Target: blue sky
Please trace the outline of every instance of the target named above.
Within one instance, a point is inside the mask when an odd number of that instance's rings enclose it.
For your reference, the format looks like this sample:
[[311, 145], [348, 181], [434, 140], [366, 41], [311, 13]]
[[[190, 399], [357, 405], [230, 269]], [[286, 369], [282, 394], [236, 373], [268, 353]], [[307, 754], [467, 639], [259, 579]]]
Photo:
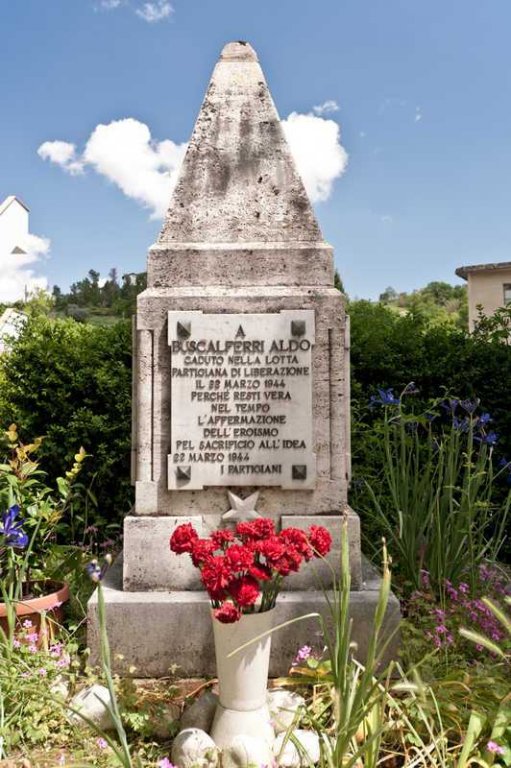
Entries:
[[[511, 259], [511, 122], [509, 34], [511, 11], [509, 0], [314, 0], [183, 0], [155, 0], [151, 8], [164, 18], [147, 21], [148, 9], [142, 0], [1, 0], [0, 198], [16, 193], [31, 208], [31, 231], [52, 241], [49, 253], [30, 266], [36, 273], [66, 288], [93, 267], [105, 275], [113, 265], [121, 272], [144, 270], [147, 249], [157, 236], [161, 223], [143, 203], [144, 192], [125, 194], [118, 186], [119, 169], [108, 171], [108, 157], [84, 164], [83, 149], [97, 126], [130, 117], [149, 128], [152, 140], [175, 152], [189, 138], [211, 71], [225, 41], [247, 38], [256, 49], [281, 116], [312, 113], [313, 107], [334, 100], [340, 109], [322, 116], [340, 124], [342, 145], [350, 157], [344, 174], [332, 182], [328, 198], [314, 206], [325, 237], [335, 247], [336, 263], [351, 296], [375, 297], [390, 284], [400, 291], [418, 288], [433, 280], [457, 281], [453, 271], [458, 265]], [[37, 153], [42, 144], [59, 140], [75, 147], [78, 173], [69, 173], [73, 157], [58, 163]], [[303, 149], [313, 164], [319, 148], [312, 143]]]

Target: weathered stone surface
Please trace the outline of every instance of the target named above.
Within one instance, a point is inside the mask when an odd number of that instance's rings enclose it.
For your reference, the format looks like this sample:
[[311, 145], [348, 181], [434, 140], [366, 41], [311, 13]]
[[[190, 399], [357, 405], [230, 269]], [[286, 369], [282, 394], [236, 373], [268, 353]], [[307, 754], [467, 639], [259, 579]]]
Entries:
[[159, 240], [161, 245], [178, 241], [192, 243], [318, 241], [322, 238], [302, 182], [290, 153], [277, 113], [255, 53], [249, 44], [236, 42], [226, 45], [216, 66], [195, 126]]
[[305, 712], [305, 699], [295, 692], [285, 689], [275, 689], [268, 692], [267, 699], [273, 726], [276, 734], [284, 733], [292, 726], [298, 727], [301, 713]]
[[[190, 557], [170, 552], [169, 541], [174, 529], [181, 524], [190, 522], [201, 537], [206, 537], [223, 523], [220, 515], [205, 514], [182, 517], [170, 516], [127, 516], [124, 521], [123, 588], [130, 591], [157, 590], [168, 591], [189, 589], [202, 590], [198, 569], [194, 567]], [[341, 530], [343, 515], [320, 515], [290, 516], [275, 517], [277, 527], [298, 527], [306, 529], [312, 525], [324, 525], [332, 534], [333, 548], [325, 559], [315, 559], [309, 563], [304, 563], [299, 573], [290, 575], [284, 582], [284, 590], [309, 590], [332, 586], [332, 573], [339, 574], [341, 559], [340, 550]], [[347, 517], [352, 589], [359, 590], [361, 586], [360, 522], [357, 515], [350, 511]], [[229, 507], [229, 501], [224, 506], [225, 512]]]
[[274, 746], [274, 752], [278, 766], [282, 766], [282, 768], [304, 768], [319, 763], [320, 757], [320, 748], [318, 735], [314, 732], [300, 729], [297, 729], [292, 732], [292, 736], [300, 745], [300, 749], [296, 746], [294, 742], [290, 737], [283, 733], [278, 736]]
[[262, 515], [322, 513], [343, 512], [347, 499], [347, 480], [348, 466], [346, 456], [349, 428], [346, 372], [341, 356], [336, 350], [345, 346], [345, 322], [341, 294], [333, 288], [312, 289], [302, 288], [292, 290], [282, 287], [241, 289], [181, 288], [147, 291], [139, 298], [138, 329], [153, 333], [153, 371], [152, 448], [149, 456], [144, 442], [141, 448], [144, 454], [144, 480], [137, 479], [135, 514], [178, 515], [221, 513], [225, 511], [226, 493], [220, 488], [208, 487], [202, 493], [187, 490], [167, 491], [167, 465], [171, 433], [171, 366], [167, 338], [167, 314], [169, 310], [185, 312], [199, 310], [205, 313], [224, 314], [227, 307], [231, 313], [262, 313], [301, 309], [314, 310], [316, 326], [315, 344], [312, 351], [312, 409], [313, 451], [316, 456], [316, 487], [311, 490], [285, 490], [264, 487], [258, 509]]
[[210, 732], [218, 702], [218, 696], [210, 691], [206, 691], [189, 706], [184, 711], [180, 721], [181, 729], [185, 729], [194, 727], [202, 730], [208, 733]]
[[[215, 665], [210, 605], [206, 593], [197, 591], [156, 592], [131, 592], [122, 590], [122, 563], [117, 561], [104, 579], [104, 594], [106, 605], [107, 628], [111, 645], [116, 651], [113, 660], [115, 671], [130, 677], [130, 666], [136, 666], [136, 676], [158, 677], [167, 675], [170, 667], [177, 663], [183, 676], [215, 676]], [[298, 649], [306, 644], [322, 650], [324, 643], [317, 619], [311, 618], [281, 629], [272, 635], [272, 650], [270, 660], [270, 676], [275, 677], [287, 674]], [[353, 619], [353, 640], [357, 645], [359, 659], [364, 660], [377, 604], [380, 580], [372, 567], [365, 563], [363, 588], [350, 594], [350, 614]], [[278, 597], [275, 624], [280, 624], [292, 618], [320, 611], [330, 623], [328, 606], [322, 594], [317, 591], [286, 591]], [[384, 637], [393, 636], [384, 656], [387, 660], [396, 656], [400, 638], [396, 632], [400, 619], [399, 601], [391, 594], [385, 620]], [[97, 616], [97, 596], [93, 595], [88, 606], [88, 640], [91, 651], [91, 663], [96, 664], [99, 660], [99, 630]]]
[[104, 731], [114, 730], [115, 726], [111, 714], [107, 707], [111, 704], [110, 694], [106, 687], [98, 684], [94, 684], [79, 691], [72, 699], [70, 703], [70, 707], [78, 712], [72, 712], [71, 719], [77, 724], [83, 727], [89, 727], [87, 720], [91, 721], [99, 728]]
[[271, 766], [273, 762], [273, 756], [270, 747], [264, 739], [258, 739], [252, 736], [245, 735], [241, 735], [234, 738], [232, 742], [223, 749], [221, 758], [222, 768], [250, 768], [266, 766]]
[[[187, 558], [171, 559], [167, 542], [175, 525], [191, 517], [205, 531], [218, 526], [229, 505], [227, 490], [244, 499], [259, 490], [258, 513], [278, 521], [282, 518], [305, 525], [321, 520], [338, 533], [335, 518], [348, 511], [347, 501], [350, 466], [349, 379], [349, 327], [342, 296], [334, 287], [333, 249], [324, 241], [288, 147], [276, 111], [253, 49], [241, 42], [226, 45], [208, 88], [158, 242], [150, 250], [148, 261], [148, 289], [138, 297], [134, 349], [134, 429], [132, 459], [135, 508], [125, 523], [125, 592], [121, 592], [122, 576], [119, 565], [109, 574], [105, 589], [110, 642], [125, 658], [114, 662], [123, 673], [134, 663], [139, 675], [166, 675], [170, 665], [177, 663], [186, 675], [215, 673], [209, 600], [198, 588], [197, 573]], [[230, 476], [225, 487], [215, 485], [209, 474], [196, 488], [186, 489], [189, 462], [171, 462], [169, 477], [169, 454], [176, 454], [175, 435], [179, 406], [169, 349], [169, 312], [209, 314], [213, 328], [226, 315], [274, 315], [292, 311], [314, 315], [315, 337], [310, 357], [312, 401], [293, 416], [297, 432], [307, 435], [307, 476], [311, 457], [315, 460], [315, 477], [306, 487], [235, 484]], [[354, 636], [363, 659], [377, 600], [377, 589], [361, 582], [358, 517], [350, 514], [352, 587], [351, 609], [354, 619]], [[311, 611], [328, 611], [310, 570], [290, 581], [288, 590], [279, 598], [277, 619], [282, 621]], [[274, 633], [271, 674], [285, 674], [299, 646], [317, 641], [318, 623], [310, 619]], [[97, 660], [98, 646], [97, 607], [95, 596], [89, 602], [90, 643]], [[392, 597], [387, 614], [388, 626], [395, 627], [399, 614], [398, 602]], [[185, 414], [180, 429], [185, 436], [188, 415], [192, 432], [196, 414]], [[262, 318], [260, 328], [268, 328], [272, 320]], [[171, 475], [179, 466], [179, 483]], [[334, 550], [330, 559], [335, 564], [339, 553]]]
[[205, 732], [197, 728], [188, 728], [180, 732], [173, 741], [171, 755], [172, 763], [179, 768], [216, 768], [219, 762], [219, 758], [218, 751], [211, 737]]

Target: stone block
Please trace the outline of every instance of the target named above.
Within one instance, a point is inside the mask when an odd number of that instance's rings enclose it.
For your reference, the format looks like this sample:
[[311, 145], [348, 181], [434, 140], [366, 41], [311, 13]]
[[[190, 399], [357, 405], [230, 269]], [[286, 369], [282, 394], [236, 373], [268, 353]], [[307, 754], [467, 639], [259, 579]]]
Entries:
[[[111, 648], [115, 650], [113, 657], [114, 671], [124, 676], [147, 677], [167, 676], [172, 665], [178, 665], [179, 674], [184, 677], [197, 676], [215, 676], [214, 650], [209, 601], [205, 593], [197, 591], [155, 592], [134, 592], [122, 591], [122, 563], [118, 560], [105, 578], [103, 585], [106, 610], [106, 623]], [[299, 647], [309, 645], [322, 650], [324, 643], [317, 618], [309, 618], [280, 629], [273, 634], [270, 674], [274, 678], [286, 674]], [[363, 570], [364, 581], [361, 589], [350, 594], [350, 615], [353, 619], [352, 639], [357, 645], [357, 657], [364, 662], [377, 605], [380, 580], [374, 570], [365, 562]], [[330, 628], [332, 624], [327, 603], [322, 593], [311, 591], [286, 591], [278, 597], [276, 624], [312, 613], [321, 612]], [[383, 660], [395, 658], [399, 645], [398, 627], [400, 619], [399, 602], [391, 593], [385, 619], [383, 639], [390, 639]], [[91, 664], [99, 664], [100, 654], [97, 597], [95, 592], [88, 604], [88, 641], [91, 651]]]

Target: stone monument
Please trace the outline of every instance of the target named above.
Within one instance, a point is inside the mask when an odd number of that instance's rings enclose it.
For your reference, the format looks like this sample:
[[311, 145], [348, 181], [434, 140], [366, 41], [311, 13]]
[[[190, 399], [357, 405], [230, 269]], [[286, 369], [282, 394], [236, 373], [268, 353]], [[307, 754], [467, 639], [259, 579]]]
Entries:
[[[247, 42], [232, 42], [224, 47], [202, 105], [158, 242], [149, 251], [147, 270], [148, 286], [138, 299], [134, 336], [133, 478], [136, 498], [133, 511], [125, 520], [123, 553], [104, 584], [110, 640], [121, 673], [135, 665], [137, 676], [163, 676], [175, 664], [183, 675], [213, 674], [214, 662], [209, 603], [191, 563], [169, 552], [169, 538], [176, 525], [189, 521], [204, 535], [225, 521], [250, 518], [256, 514], [272, 517], [281, 527], [320, 524], [330, 529], [336, 546], [328, 559], [338, 569], [341, 521], [348, 518], [354, 635], [362, 657], [377, 598], [377, 580], [363, 571], [358, 517], [346, 504], [350, 470], [349, 363], [349, 328], [342, 295], [334, 286], [333, 252], [323, 238], [291, 154], [256, 54]], [[311, 564], [290, 579], [287, 591], [279, 596], [277, 622], [326, 607]], [[314, 643], [319, 627], [309, 619], [274, 634], [270, 675], [285, 674], [299, 645]], [[98, 655], [97, 604], [94, 596], [89, 605], [89, 638], [93, 660]], [[397, 601], [390, 600], [388, 626], [400, 617]], [[324, 563], [319, 576], [331, 581], [329, 567]]]

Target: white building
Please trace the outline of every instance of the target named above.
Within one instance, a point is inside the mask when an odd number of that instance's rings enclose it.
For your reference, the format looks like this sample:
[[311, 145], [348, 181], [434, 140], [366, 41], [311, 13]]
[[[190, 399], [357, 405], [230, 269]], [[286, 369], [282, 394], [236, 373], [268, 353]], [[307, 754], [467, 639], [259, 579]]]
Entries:
[[10, 195], [0, 205], [0, 302], [10, 302], [22, 299], [31, 291], [38, 288], [47, 289], [47, 283], [46, 278], [36, 276], [31, 265], [38, 261], [41, 256], [48, 252], [49, 246], [49, 241], [29, 233], [29, 209], [18, 197]]
[[20, 199], [12, 195], [6, 198], [0, 205], [0, 241], [2, 253], [11, 254], [22, 254], [26, 253], [25, 248], [29, 232], [29, 209]]

